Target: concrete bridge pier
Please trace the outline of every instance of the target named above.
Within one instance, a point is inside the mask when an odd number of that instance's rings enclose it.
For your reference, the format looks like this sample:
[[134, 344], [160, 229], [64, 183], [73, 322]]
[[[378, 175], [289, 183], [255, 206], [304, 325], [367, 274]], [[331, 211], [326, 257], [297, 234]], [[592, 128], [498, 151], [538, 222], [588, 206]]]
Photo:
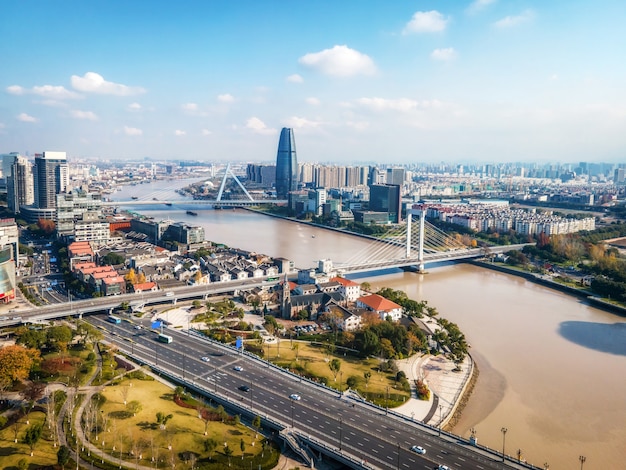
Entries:
[[411, 245], [412, 220], [413, 214], [419, 217], [419, 233], [418, 252], [418, 272], [423, 273], [425, 268], [424, 263], [424, 247], [425, 225], [425, 217], [426, 211], [422, 208], [418, 206], [413, 206], [412, 208], [407, 210], [406, 249], [406, 257], [410, 259]]

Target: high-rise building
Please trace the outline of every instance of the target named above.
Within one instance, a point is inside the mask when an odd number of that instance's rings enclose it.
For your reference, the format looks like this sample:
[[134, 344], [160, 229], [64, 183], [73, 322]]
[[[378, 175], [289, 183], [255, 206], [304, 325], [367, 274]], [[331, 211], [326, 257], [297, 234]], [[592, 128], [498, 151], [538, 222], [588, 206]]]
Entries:
[[35, 193], [35, 204], [37, 208], [44, 209], [53, 209], [56, 205], [56, 195], [62, 193], [66, 192], [69, 182], [68, 169], [65, 152], [55, 152], [45, 151], [42, 155], [36, 156], [35, 161], [34, 187]]
[[289, 191], [297, 190], [298, 184], [298, 168], [295, 141], [293, 129], [284, 127], [281, 131], [278, 148], [276, 163], [276, 190], [278, 199], [287, 199]]
[[369, 207], [371, 211], [387, 213], [389, 222], [394, 223], [399, 223], [401, 220], [401, 195], [400, 186], [387, 184], [381, 185], [374, 184], [370, 186], [370, 202]]
[[405, 179], [405, 168], [386, 168], [386, 183], [389, 184], [398, 185], [402, 187], [404, 183]]
[[32, 168], [32, 164], [25, 158], [16, 153], [3, 157], [3, 166], [7, 168], [5, 175], [7, 187], [7, 204], [9, 209], [14, 213], [20, 213], [20, 206], [31, 205], [34, 203], [34, 192]]

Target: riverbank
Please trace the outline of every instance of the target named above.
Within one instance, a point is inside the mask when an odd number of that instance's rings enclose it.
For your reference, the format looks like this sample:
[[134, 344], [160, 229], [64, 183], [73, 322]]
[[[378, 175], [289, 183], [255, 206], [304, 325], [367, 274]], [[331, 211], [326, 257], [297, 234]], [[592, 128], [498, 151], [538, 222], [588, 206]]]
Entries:
[[468, 260], [467, 263], [477, 266], [520, 277], [536, 283], [582, 299], [596, 307], [605, 311], [618, 314], [622, 316], [626, 316], [626, 308], [609, 302], [601, 298], [594, 295], [591, 291], [584, 289], [580, 289], [562, 284], [554, 281], [548, 276], [522, 271], [498, 264], [491, 263], [477, 260]]

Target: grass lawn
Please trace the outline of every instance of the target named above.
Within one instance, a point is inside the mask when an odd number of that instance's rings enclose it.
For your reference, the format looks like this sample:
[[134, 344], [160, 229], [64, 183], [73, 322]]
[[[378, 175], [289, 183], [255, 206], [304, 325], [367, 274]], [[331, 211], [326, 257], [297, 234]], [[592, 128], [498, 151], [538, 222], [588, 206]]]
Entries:
[[[102, 429], [96, 442], [94, 434], [91, 440], [117, 458], [121, 453], [123, 459], [135, 464], [135, 457], [141, 454], [140, 464], [150, 465], [153, 457], [159, 461], [161, 466], [169, 466], [182, 464], [185, 457], [184, 452], [193, 452], [198, 458], [198, 462], [205, 468], [223, 468], [228, 466], [228, 458], [225, 454], [225, 443], [233, 452], [231, 458], [233, 468], [242, 465], [247, 469], [252, 464], [255, 469], [261, 464], [262, 468], [272, 468], [278, 457], [278, 451], [266, 449], [262, 460], [261, 434], [257, 438], [254, 431], [240, 424], [228, 424], [217, 421], [208, 422], [207, 436], [204, 435], [205, 422], [198, 417], [198, 412], [194, 409], [184, 408], [174, 403], [171, 389], [157, 381], [145, 381], [132, 379], [123, 381], [118, 385], [106, 387], [102, 394], [106, 397], [106, 402], [102, 405], [100, 415], [106, 417], [106, 429]], [[127, 393], [127, 403], [137, 401], [141, 403], [141, 409], [135, 416], [127, 411], [124, 405], [123, 393]], [[214, 439], [218, 444], [210, 459], [202, 444], [208, 439]], [[157, 411], [172, 416], [163, 430], [156, 422]], [[242, 439], [245, 447], [242, 454], [241, 445]], [[136, 456], [131, 455], [134, 447]]]
[[[364, 359], [349, 355], [335, 354], [329, 357], [325, 352], [323, 348], [311, 346], [308, 342], [292, 342], [298, 345], [297, 353], [298, 359], [296, 363], [296, 350], [288, 339], [282, 339], [279, 346], [277, 342], [264, 344], [265, 358], [276, 364], [309, 377], [326, 378], [328, 386], [342, 391], [348, 389], [347, 382], [350, 377], [354, 377], [356, 384], [355, 389], [363, 396], [373, 402], [383, 406], [387, 405], [387, 393], [389, 389], [389, 407], [399, 406], [410, 396], [409, 392], [396, 388], [395, 374], [378, 372], [379, 360], [375, 358]], [[330, 360], [337, 358], [341, 361], [340, 371], [336, 378], [329, 366]], [[370, 372], [371, 376], [367, 385], [364, 376], [365, 372]]]
[[[15, 435], [15, 428], [12, 424], [0, 431], [0, 461], [2, 469], [18, 469], [18, 463], [21, 459], [25, 459], [29, 465], [29, 469], [33, 469], [40, 468], [44, 466], [56, 464], [58, 447], [54, 448], [52, 441], [47, 440], [47, 427], [44, 423], [45, 417], [45, 413], [34, 411], [27, 416], [20, 419], [17, 426], [18, 435], [18, 443], [14, 443]], [[26, 429], [36, 423], [40, 423], [44, 424], [44, 429], [41, 439], [37, 443], [34, 448], [34, 455], [30, 457], [30, 447], [22, 442]], [[25, 424], [28, 418], [29, 424]]]

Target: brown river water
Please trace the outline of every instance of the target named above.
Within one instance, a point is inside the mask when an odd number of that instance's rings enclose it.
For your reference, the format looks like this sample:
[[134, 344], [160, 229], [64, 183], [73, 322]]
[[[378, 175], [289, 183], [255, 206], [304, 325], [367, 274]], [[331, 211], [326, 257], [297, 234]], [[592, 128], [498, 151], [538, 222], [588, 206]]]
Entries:
[[[476, 387], [453, 432], [466, 437], [475, 428], [480, 444], [502, 451], [502, 427], [506, 427], [506, 453], [517, 456], [518, 448], [526, 460], [541, 468], [547, 462], [551, 470], [580, 468], [579, 456], [586, 456], [585, 469], [626, 469], [626, 318], [594, 308], [575, 298], [517, 277], [465, 264], [427, 266], [427, 274], [396, 271], [378, 276], [358, 278], [358, 282], [367, 281], [374, 287], [386, 286], [405, 291], [410, 298], [427, 301], [438, 310], [441, 316], [458, 324], [471, 345], [471, 353], [481, 371]], [[136, 210], [159, 219], [167, 218], [202, 225], [205, 229], [207, 239], [244, 249], [293, 260], [298, 267], [311, 267], [320, 259], [347, 260], [354, 254], [368, 249], [368, 240], [241, 210], [205, 210], [194, 208], [198, 216], [186, 215], [187, 207], [174, 205], [170, 210]], [[130, 197], [134, 188], [118, 194]]]

